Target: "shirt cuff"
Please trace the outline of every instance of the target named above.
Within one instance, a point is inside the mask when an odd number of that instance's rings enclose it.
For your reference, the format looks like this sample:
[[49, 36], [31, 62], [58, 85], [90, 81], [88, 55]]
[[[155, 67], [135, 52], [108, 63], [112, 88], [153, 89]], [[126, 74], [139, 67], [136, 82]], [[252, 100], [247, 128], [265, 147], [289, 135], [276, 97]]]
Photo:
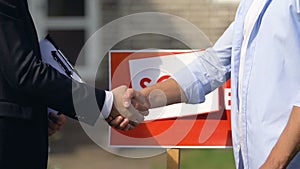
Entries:
[[106, 95], [105, 97], [105, 101], [101, 112], [105, 120], [109, 115], [110, 115], [113, 104], [113, 93], [110, 91], [105, 91]]

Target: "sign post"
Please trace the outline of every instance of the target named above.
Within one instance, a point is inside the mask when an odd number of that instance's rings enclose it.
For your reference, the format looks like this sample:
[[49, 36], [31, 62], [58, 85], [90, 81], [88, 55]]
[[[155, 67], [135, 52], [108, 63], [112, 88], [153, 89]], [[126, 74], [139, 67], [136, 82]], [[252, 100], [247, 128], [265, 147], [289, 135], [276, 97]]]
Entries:
[[167, 169], [180, 169], [180, 149], [178, 148], [170, 148], [172, 149], [167, 149]]

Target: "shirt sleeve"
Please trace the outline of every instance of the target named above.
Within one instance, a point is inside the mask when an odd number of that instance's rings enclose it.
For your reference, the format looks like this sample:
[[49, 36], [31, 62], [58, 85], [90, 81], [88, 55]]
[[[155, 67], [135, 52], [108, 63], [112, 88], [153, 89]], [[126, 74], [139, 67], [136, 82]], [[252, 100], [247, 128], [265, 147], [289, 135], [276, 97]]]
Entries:
[[178, 83], [184, 91], [188, 101], [188, 103], [200, 103], [205, 101], [205, 95], [209, 93], [220, 86], [230, 78], [231, 64], [231, 54], [232, 42], [233, 30], [234, 24], [232, 23], [229, 27], [219, 39], [213, 47], [207, 49], [203, 52], [196, 52], [195, 54], [198, 56], [197, 59], [188, 65], [183, 69], [176, 73], [172, 76]]

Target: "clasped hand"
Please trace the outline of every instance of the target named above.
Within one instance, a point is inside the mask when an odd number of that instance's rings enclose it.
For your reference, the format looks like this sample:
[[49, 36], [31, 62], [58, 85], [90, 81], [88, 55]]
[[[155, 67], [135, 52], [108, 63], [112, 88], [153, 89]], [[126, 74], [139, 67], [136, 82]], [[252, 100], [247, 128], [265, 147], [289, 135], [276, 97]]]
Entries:
[[132, 89], [128, 89], [127, 86], [121, 86], [112, 90], [113, 95], [114, 97], [113, 106], [110, 115], [105, 119], [108, 123], [111, 126], [117, 129], [125, 130], [129, 130], [133, 129], [138, 125], [144, 120], [144, 116], [148, 115], [149, 104], [147, 102], [146, 96], [139, 92]]

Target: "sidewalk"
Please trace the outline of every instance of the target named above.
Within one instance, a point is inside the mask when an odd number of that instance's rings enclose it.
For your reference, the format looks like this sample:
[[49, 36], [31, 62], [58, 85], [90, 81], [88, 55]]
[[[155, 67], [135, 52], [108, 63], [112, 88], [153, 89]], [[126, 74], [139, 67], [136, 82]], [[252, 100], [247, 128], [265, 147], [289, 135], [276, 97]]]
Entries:
[[164, 154], [157, 156], [149, 158], [143, 159], [135, 159], [120, 157], [105, 151], [96, 145], [84, 132], [81, 127], [79, 123], [73, 120], [68, 119], [67, 123], [59, 134], [62, 137], [57, 140], [50, 142], [49, 165], [49, 169], [161, 169], [166, 168], [166, 155]]

